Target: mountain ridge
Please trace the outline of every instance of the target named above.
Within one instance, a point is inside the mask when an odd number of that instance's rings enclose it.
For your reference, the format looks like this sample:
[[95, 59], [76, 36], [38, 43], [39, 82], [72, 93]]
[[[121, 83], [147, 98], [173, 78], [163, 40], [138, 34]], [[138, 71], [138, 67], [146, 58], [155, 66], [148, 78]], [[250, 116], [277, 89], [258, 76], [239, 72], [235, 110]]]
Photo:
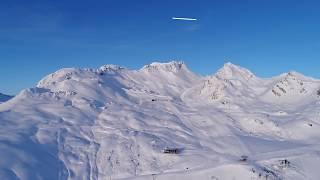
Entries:
[[[24, 90], [12, 99], [0, 105], [0, 154], [2, 158], [0, 162], [0, 179], [119, 179], [123, 178], [150, 179], [182, 179], [204, 178], [219, 179], [248, 179], [252, 178], [285, 179], [316, 179], [320, 175], [313, 164], [319, 165], [320, 159], [318, 155], [320, 135], [318, 129], [320, 125], [320, 100], [318, 92], [320, 85], [318, 81], [292, 72], [276, 77], [265, 79], [257, 77], [247, 69], [228, 63], [214, 74], [205, 78], [190, 71], [184, 63], [174, 61], [167, 63], [152, 63], [138, 70], [131, 70], [115, 65], [105, 65], [95, 69], [65, 68], [48, 75], [38, 82], [36, 87]], [[165, 149], [176, 149], [177, 154], [164, 154]], [[284, 160], [288, 160], [291, 165], [283, 164]], [[248, 160], [242, 160], [246, 155]], [[306, 92], [299, 92], [304, 88]]]
[[0, 103], [3, 103], [11, 99], [12, 98], [14, 97], [9, 95], [8, 95], [1, 93], [0, 94]]

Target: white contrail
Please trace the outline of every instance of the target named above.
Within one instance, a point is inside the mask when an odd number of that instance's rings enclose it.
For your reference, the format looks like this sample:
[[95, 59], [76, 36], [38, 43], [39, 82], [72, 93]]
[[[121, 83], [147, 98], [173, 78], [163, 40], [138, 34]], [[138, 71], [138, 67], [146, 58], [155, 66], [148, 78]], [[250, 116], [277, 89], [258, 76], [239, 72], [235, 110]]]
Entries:
[[192, 21], [196, 21], [198, 20], [194, 18], [190, 18], [178, 17], [172, 17], [173, 20], [179, 20]]

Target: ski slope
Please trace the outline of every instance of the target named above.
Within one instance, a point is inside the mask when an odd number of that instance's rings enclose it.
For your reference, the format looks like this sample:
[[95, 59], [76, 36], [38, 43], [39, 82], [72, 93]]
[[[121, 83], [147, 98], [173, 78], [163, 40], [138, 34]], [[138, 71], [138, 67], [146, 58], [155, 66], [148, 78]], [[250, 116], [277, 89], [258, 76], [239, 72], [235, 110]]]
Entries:
[[[320, 81], [295, 72], [291, 72], [267, 79], [257, 77], [247, 69], [228, 63], [214, 74], [206, 77], [195, 74], [182, 62], [173, 61], [166, 63], [151, 63], [136, 71], [115, 65], [105, 65], [97, 69], [68, 68], [59, 70], [43, 78], [36, 87], [24, 90], [12, 99], [0, 105], [0, 179], [143, 179], [213, 179], [217, 180], [234, 179], [307, 179], [314, 180], [319, 179], [320, 173], [317, 169], [320, 164], [320, 100], [319, 95]], [[179, 149], [179, 154], [166, 154], [162, 152], [167, 148]], [[247, 156], [247, 161], [241, 161], [242, 156]]]

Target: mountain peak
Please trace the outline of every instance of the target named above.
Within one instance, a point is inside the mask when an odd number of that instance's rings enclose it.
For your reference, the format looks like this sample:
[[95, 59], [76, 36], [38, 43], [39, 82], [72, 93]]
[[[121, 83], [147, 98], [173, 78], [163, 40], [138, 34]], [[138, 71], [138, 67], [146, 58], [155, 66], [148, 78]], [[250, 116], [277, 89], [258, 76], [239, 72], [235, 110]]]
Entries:
[[115, 72], [127, 69], [123, 67], [118, 65], [110, 64], [106, 64], [108, 65], [104, 65], [100, 67], [97, 71], [100, 73], [111, 72]]
[[290, 72], [286, 73], [286, 77], [297, 78], [304, 78], [302, 79], [306, 78], [306, 76], [296, 71], [288, 71]]
[[150, 72], [155, 71], [164, 70], [162, 71], [173, 72], [177, 72], [186, 67], [185, 63], [182, 61], [170, 61], [172, 62], [164, 63], [158, 62], [154, 62], [150, 64], [144, 66], [141, 70], [145, 70]]
[[225, 66], [238, 66], [230, 62], [228, 62], [223, 65]]
[[219, 69], [217, 73], [215, 74], [218, 78], [227, 79], [236, 79], [240, 77], [245, 78], [246, 80], [250, 79], [255, 76], [252, 72], [247, 69], [231, 63], [232, 62], [226, 62], [223, 67]]
[[305, 76], [305, 75], [300, 73], [296, 71], [292, 71], [292, 70], [286, 73], [280, 74], [282, 75], [278, 76], [284, 80], [296, 80], [307, 81], [312, 80], [316, 81], [317, 80], [311, 77]]

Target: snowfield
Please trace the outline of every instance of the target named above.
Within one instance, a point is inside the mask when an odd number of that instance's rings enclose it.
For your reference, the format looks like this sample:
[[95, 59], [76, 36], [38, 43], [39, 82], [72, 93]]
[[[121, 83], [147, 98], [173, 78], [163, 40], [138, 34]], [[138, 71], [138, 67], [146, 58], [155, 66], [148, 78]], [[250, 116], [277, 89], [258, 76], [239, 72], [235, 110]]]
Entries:
[[[134, 179], [138, 180], [153, 179], [187, 179], [240, 180], [261, 179], [316, 180], [320, 179], [320, 111], [320, 81], [295, 72], [286, 73], [276, 77], [265, 79], [257, 77], [247, 69], [228, 63], [223, 66], [217, 73], [207, 77], [202, 77], [190, 71], [183, 62], [173, 62], [166, 63], [153, 63], [138, 70], [131, 70], [115, 65], [105, 65], [97, 69], [79, 69], [75, 68], [61, 69], [43, 78], [36, 87], [24, 90], [10, 100], [0, 104], [0, 179], [60, 180], [69, 179]], [[164, 153], [166, 149], [176, 150], [176, 154]]]

